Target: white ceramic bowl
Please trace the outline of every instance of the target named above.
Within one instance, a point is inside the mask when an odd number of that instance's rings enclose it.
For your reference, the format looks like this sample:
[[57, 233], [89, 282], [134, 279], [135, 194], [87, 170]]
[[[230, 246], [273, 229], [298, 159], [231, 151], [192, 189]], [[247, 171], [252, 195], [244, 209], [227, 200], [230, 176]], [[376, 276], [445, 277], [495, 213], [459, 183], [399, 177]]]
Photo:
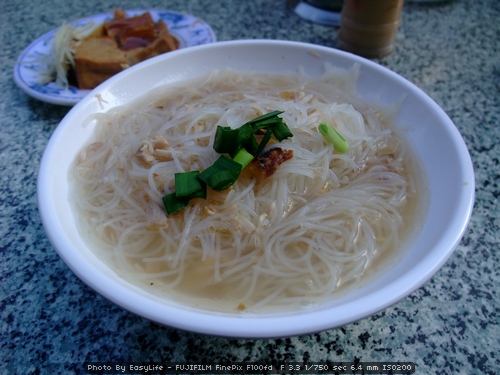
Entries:
[[[50, 240], [61, 257], [77, 276], [101, 295], [127, 310], [158, 323], [186, 330], [213, 335], [250, 338], [281, 337], [316, 332], [344, 325], [375, 314], [407, 296], [430, 278], [445, 262], [455, 249], [464, 233], [471, 214], [474, 197], [474, 174], [469, 154], [461, 136], [453, 123], [441, 108], [421, 90], [397, 74], [371, 61], [334, 49], [304, 43], [264, 40], [249, 40], [216, 43], [172, 52], [147, 61], [131, 68], [110, 79], [94, 90], [71, 110], [53, 133], [42, 158], [38, 179], [38, 203], [43, 224]], [[285, 313], [250, 316], [202, 311], [158, 298], [120, 278], [96, 257], [80, 237], [69, 201], [68, 173], [72, 160], [90, 135], [93, 127], [83, 127], [82, 123], [89, 113], [104, 111], [112, 107], [126, 103], [148, 92], [151, 88], [185, 79], [221, 67], [274, 72], [294, 71], [301, 65], [309, 75], [322, 74], [325, 60], [345, 69], [351, 68], [356, 61], [361, 67], [358, 88], [360, 95], [368, 100], [377, 99], [386, 104], [394, 103], [407, 96], [396, 120], [397, 125], [408, 127], [406, 134], [427, 176], [430, 194], [430, 204], [421, 233], [409, 248], [404, 250], [403, 259], [386, 273], [364, 287], [337, 301], [312, 309]], [[100, 94], [102, 102], [97, 101], [96, 94]]]

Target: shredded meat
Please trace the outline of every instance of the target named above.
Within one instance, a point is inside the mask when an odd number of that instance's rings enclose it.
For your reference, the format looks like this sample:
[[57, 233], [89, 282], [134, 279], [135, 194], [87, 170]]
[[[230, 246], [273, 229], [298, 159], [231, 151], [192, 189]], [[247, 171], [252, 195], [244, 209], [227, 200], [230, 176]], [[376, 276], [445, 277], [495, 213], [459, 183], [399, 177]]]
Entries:
[[154, 153], [155, 159], [160, 162], [170, 161], [174, 160], [174, 152], [177, 157], [179, 157], [183, 155], [183, 153], [179, 151], [167, 150], [156, 149]]
[[152, 137], [151, 142], [155, 150], [158, 149], [166, 149], [169, 145], [168, 141], [160, 134], [157, 134]]
[[261, 156], [253, 160], [249, 166], [249, 170], [253, 176], [259, 180], [262, 180], [270, 176], [275, 173], [276, 169], [283, 163], [293, 157], [293, 150], [284, 150], [278, 147], [272, 149], [265, 153]]
[[[136, 155], [137, 158], [143, 166], [148, 167], [157, 162], [166, 161], [170, 161], [174, 159], [173, 154], [175, 151], [171, 150], [167, 150], [169, 144], [167, 140], [160, 134], [156, 134], [150, 140], [146, 140], [141, 143], [141, 146]], [[176, 152], [177, 156], [182, 155], [182, 153]]]
[[142, 142], [141, 147], [136, 154], [137, 159], [145, 166], [151, 166], [155, 160], [154, 155], [154, 149], [152, 146], [150, 142]]

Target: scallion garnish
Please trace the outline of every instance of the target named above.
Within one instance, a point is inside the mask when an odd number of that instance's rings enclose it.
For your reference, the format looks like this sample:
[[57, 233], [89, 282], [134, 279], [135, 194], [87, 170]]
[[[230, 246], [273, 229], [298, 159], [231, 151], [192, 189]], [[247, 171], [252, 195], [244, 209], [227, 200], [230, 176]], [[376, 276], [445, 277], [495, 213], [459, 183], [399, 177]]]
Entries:
[[240, 148], [242, 149], [239, 149], [235, 156], [233, 157], [233, 161], [237, 162], [237, 163], [241, 164], [243, 170], [254, 158], [255, 157], [244, 148]]
[[[276, 110], [258, 117], [245, 123], [235, 130], [229, 127], [217, 126], [213, 147], [216, 152], [223, 154], [228, 154], [233, 157], [240, 148], [245, 148], [247, 152], [255, 156], [263, 149], [262, 143], [259, 145], [255, 138], [255, 133], [260, 130], [272, 130], [276, 138], [280, 141], [293, 136], [288, 127], [278, 115], [284, 112]], [[264, 145], [270, 140], [267, 138]]]
[[254, 137], [255, 130], [250, 125], [246, 124], [245, 124], [238, 128], [237, 144], [233, 145], [237, 148], [239, 148], [244, 144]]
[[283, 111], [276, 110], [260, 116], [254, 119], [247, 122], [245, 123], [248, 124], [253, 125], [264, 120], [266, 120], [270, 118], [275, 117], [280, 114], [285, 112]]
[[206, 185], [196, 177], [201, 173], [196, 170], [194, 171], [187, 172], [181, 173], [176, 173], [174, 177], [175, 177], [175, 193], [177, 197], [182, 198], [189, 198], [189, 200], [194, 193], [199, 195], [201, 191], [206, 191]]
[[293, 136], [293, 135], [287, 125], [280, 119], [279, 123], [272, 129], [273, 133], [277, 140], [281, 142], [283, 140]]
[[212, 188], [212, 189], [218, 191], [225, 190], [220, 188], [221, 185], [218, 181], [216, 185], [217, 188], [214, 187], [213, 180], [210, 179], [212, 175], [221, 171], [229, 171], [233, 179], [233, 183], [235, 182], [241, 172], [242, 166], [238, 163], [224, 155], [221, 155], [214, 163], [214, 164], [206, 169], [198, 175], [198, 178]]
[[259, 155], [263, 150], [266, 146], [270, 139], [273, 133], [273, 131], [271, 130], [267, 130], [258, 147], [257, 153], [255, 154]]
[[227, 189], [233, 185], [236, 181], [240, 173], [236, 174], [229, 170], [218, 170], [210, 175], [207, 180], [207, 185], [211, 187], [214, 191], [221, 191]]
[[[171, 214], [187, 206], [190, 200], [194, 198], [206, 198], [206, 185], [216, 191], [225, 190], [235, 183], [241, 172], [265, 147], [273, 134], [279, 142], [293, 136], [289, 128], [278, 115], [284, 112], [276, 110], [258, 117], [247, 122], [235, 130], [229, 127], [217, 126], [213, 148], [218, 154], [229, 154], [232, 158], [222, 155], [209, 167], [202, 172], [196, 171], [175, 174], [175, 187], [176, 191], [163, 197], [163, 201], [168, 214]], [[267, 130], [259, 145], [255, 137], [255, 133], [260, 130]]]
[[256, 131], [262, 129], [272, 129], [278, 125], [282, 120], [281, 118], [277, 117], [271, 117], [273, 118], [268, 118], [253, 124], [250, 126]]
[[189, 201], [189, 199], [177, 197], [175, 192], [162, 197], [163, 202], [167, 212], [169, 215], [174, 213], [184, 208], [188, 205]]
[[327, 141], [333, 144], [335, 150], [342, 154], [347, 152], [348, 148], [348, 142], [338, 132], [331, 124], [325, 123], [321, 123], [318, 127], [319, 132], [322, 134]]
[[243, 148], [248, 152], [253, 155], [257, 155], [258, 151], [259, 145], [257, 141], [253, 135], [246, 142], [240, 145], [240, 148], [237, 149], [235, 151], [231, 156], [234, 157], [234, 155], [240, 150], [238, 149]]
[[213, 147], [215, 151], [221, 154], [226, 153], [231, 153], [233, 150], [238, 139], [239, 129], [231, 129], [230, 127], [226, 127], [218, 126], [216, 130], [215, 138]]
[[165, 207], [168, 214], [174, 213], [186, 207], [191, 199], [198, 198], [206, 199], [206, 184], [198, 179], [199, 171], [189, 171], [191, 172], [177, 173], [175, 175], [175, 192], [167, 195], [162, 198]]

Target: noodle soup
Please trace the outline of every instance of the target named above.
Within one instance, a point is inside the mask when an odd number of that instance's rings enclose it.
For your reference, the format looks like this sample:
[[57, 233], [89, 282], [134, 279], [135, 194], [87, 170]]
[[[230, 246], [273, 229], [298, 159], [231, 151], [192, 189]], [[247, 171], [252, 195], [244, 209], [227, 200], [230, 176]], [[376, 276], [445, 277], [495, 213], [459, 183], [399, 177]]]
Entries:
[[[159, 88], [132, 104], [93, 116], [89, 121], [97, 121], [94, 139], [78, 156], [71, 176], [75, 209], [79, 214], [81, 231], [99, 256], [123, 278], [155, 294], [203, 309], [231, 312], [262, 312], [298, 309], [323, 303], [347, 288], [354, 288], [395, 259], [421, 218], [424, 197], [420, 172], [404, 139], [391, 125], [395, 110], [382, 110], [360, 100], [356, 92], [357, 66], [345, 72], [327, 65], [321, 77], [310, 77], [300, 73], [275, 75], [227, 70], [217, 71], [175, 87]], [[279, 166], [271, 176], [260, 180], [244, 169], [234, 185], [223, 191], [208, 190], [206, 199], [192, 199], [187, 207], [168, 216], [161, 198], [174, 191], [174, 174], [182, 172], [207, 169], [219, 156], [212, 147], [217, 125], [235, 128], [256, 117], [275, 110], [284, 111], [280, 115], [294, 136], [281, 142], [271, 141], [266, 149], [278, 148], [293, 151], [293, 157]], [[341, 154], [318, 132], [318, 124], [330, 123], [349, 143], [348, 152]]]

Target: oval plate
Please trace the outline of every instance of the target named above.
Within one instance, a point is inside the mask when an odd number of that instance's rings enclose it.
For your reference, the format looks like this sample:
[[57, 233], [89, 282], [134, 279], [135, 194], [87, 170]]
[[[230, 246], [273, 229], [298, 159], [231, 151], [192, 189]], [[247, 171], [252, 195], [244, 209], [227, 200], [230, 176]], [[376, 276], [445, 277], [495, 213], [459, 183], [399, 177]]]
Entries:
[[[39, 100], [54, 104], [73, 106], [92, 90], [81, 90], [71, 85], [67, 90], [53, 82], [47, 83], [41, 83], [43, 70], [47, 69], [41, 59], [51, 53], [51, 43], [58, 30], [54, 29], [40, 37], [28, 46], [20, 55], [14, 68], [14, 78], [17, 85], [27, 94]], [[194, 16], [173, 11], [165, 10], [147, 10], [137, 9], [135, 10], [126, 10], [127, 16], [135, 16], [149, 11], [155, 22], [162, 20], [168, 25], [170, 31], [180, 42], [179, 48], [185, 48], [193, 46], [216, 42], [216, 37], [211, 27], [202, 20]], [[76, 26], [82, 26], [92, 22], [100, 24], [113, 18], [113, 12], [108, 12], [80, 19], [69, 23]]]

